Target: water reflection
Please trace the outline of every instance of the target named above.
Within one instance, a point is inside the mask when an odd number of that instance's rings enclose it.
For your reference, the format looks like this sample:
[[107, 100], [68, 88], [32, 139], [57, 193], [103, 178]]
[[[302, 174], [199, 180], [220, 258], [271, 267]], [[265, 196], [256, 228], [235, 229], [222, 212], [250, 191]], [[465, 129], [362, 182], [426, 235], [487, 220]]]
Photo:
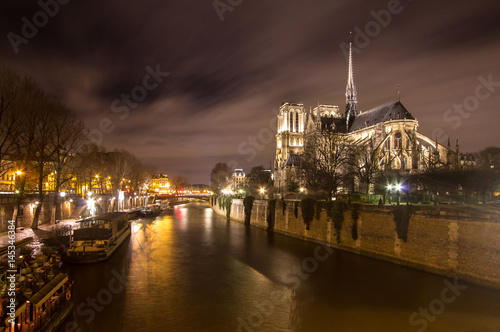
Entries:
[[[77, 305], [83, 305], [82, 309], [89, 310], [88, 298], [97, 298], [99, 293], [108, 288], [118, 272], [128, 279], [122, 291], [114, 293], [110, 303], [95, 310], [93, 319], [77, 310], [66, 324], [74, 322], [83, 331], [351, 331], [416, 331], [416, 327], [409, 324], [409, 316], [420, 307], [425, 307], [442, 292], [444, 278], [423, 272], [337, 250], [329, 252], [321, 246], [242, 225], [217, 216], [203, 204], [192, 203], [184, 206], [177, 206], [173, 212], [154, 219], [140, 219], [135, 222], [130, 240], [107, 263], [84, 266], [70, 266], [71, 274], [75, 281], [74, 296]], [[500, 331], [500, 292], [469, 284], [467, 290], [427, 327], [426, 331]]]

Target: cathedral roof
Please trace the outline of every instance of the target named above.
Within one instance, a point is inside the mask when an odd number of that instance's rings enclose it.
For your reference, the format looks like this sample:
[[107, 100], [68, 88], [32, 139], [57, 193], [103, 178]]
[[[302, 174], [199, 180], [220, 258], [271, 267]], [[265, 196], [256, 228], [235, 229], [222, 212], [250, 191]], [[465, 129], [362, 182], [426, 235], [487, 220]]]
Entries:
[[336, 117], [326, 116], [328, 117], [321, 117], [320, 120], [321, 126], [321, 130], [326, 130], [340, 132], [345, 132], [345, 127], [346, 129], [345, 123], [345, 119]]
[[381, 123], [393, 120], [399, 120], [404, 119], [415, 120], [412, 114], [403, 106], [399, 100], [388, 103], [364, 112], [356, 116], [349, 130], [350, 132], [358, 130]]
[[283, 166], [300, 166], [300, 157], [298, 154], [292, 153], [288, 157], [283, 164]]

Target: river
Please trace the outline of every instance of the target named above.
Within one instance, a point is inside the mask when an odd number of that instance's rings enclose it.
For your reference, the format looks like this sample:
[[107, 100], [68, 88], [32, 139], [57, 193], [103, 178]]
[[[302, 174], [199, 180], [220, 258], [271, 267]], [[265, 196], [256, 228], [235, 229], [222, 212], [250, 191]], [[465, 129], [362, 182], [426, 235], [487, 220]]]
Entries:
[[217, 216], [203, 202], [176, 206], [174, 212], [151, 219], [139, 219], [133, 223], [131, 239], [122, 245], [109, 261], [92, 265], [72, 265], [66, 267], [74, 282], [73, 297], [75, 301], [75, 310], [58, 331], [382, 331], [440, 331], [467, 332], [500, 331], [500, 291], [494, 290], [374, 259], [271, 233]]

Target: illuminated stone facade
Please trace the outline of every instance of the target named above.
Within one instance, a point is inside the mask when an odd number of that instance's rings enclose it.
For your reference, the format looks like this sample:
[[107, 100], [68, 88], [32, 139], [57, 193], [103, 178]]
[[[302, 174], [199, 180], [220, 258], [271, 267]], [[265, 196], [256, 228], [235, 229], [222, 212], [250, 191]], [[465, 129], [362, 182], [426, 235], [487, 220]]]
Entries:
[[366, 111], [359, 111], [357, 105], [357, 94], [353, 76], [351, 52], [349, 59], [349, 66], [346, 90], [346, 104], [345, 111], [341, 112], [339, 106], [329, 105], [319, 105], [312, 110], [306, 111], [303, 104], [287, 102], [282, 104], [279, 110], [277, 123], [275, 167], [275, 186], [279, 193], [285, 193], [289, 187], [290, 183], [294, 182], [300, 187], [304, 186], [300, 170], [300, 156], [304, 150], [304, 143], [307, 137], [319, 131], [328, 130], [345, 137], [352, 144], [363, 147], [367, 151], [372, 151], [377, 169], [381, 171], [398, 170], [410, 172], [421, 171], [434, 167], [458, 167], [459, 161], [457, 157], [459, 153], [458, 140], [454, 150], [451, 149], [450, 142], [445, 146], [418, 132], [418, 121], [405, 107], [399, 99]]

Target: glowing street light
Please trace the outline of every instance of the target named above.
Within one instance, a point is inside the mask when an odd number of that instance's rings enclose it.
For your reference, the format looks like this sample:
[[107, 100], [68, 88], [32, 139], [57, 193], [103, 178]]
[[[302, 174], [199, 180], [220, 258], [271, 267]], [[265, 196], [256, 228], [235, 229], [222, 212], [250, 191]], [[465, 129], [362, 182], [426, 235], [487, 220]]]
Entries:
[[396, 192], [397, 196], [397, 205], [401, 204], [400, 203], [400, 193], [403, 192], [403, 184], [401, 183], [397, 183], [393, 184], [389, 184], [387, 187], [390, 196], [392, 190], [394, 190]]
[[89, 215], [92, 216], [94, 215], [95, 210], [95, 206], [94, 204], [95, 202], [93, 198], [89, 198], [87, 201], [87, 205], [89, 210]]

